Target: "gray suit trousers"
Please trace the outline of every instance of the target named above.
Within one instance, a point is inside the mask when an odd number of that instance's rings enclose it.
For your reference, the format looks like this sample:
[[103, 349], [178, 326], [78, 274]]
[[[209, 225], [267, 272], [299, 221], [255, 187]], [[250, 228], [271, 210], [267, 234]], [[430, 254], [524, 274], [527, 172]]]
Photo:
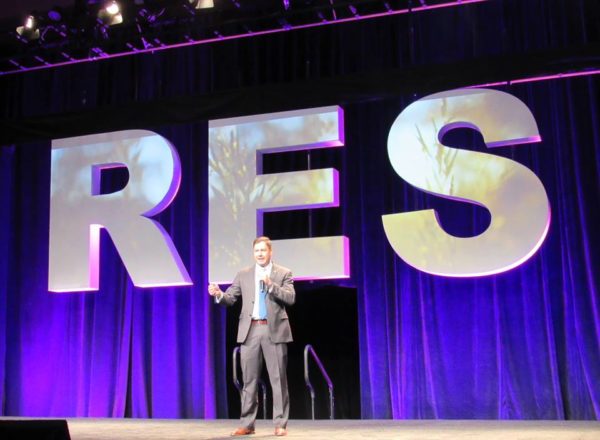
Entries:
[[253, 324], [250, 328], [247, 338], [240, 348], [241, 363], [244, 385], [241, 400], [241, 425], [253, 429], [258, 410], [258, 382], [262, 371], [263, 357], [266, 364], [273, 395], [273, 421], [276, 427], [286, 428], [289, 416], [289, 400], [286, 371], [287, 361], [287, 343], [273, 343], [270, 338], [268, 325], [259, 325]]

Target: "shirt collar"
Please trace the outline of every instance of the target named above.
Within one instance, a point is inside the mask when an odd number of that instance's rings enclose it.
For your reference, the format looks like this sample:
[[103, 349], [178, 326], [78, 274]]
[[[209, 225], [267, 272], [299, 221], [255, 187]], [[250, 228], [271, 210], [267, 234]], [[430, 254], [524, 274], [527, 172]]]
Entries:
[[256, 263], [255, 266], [255, 272], [258, 273], [271, 273], [273, 265], [272, 259], [267, 266], [263, 267]]

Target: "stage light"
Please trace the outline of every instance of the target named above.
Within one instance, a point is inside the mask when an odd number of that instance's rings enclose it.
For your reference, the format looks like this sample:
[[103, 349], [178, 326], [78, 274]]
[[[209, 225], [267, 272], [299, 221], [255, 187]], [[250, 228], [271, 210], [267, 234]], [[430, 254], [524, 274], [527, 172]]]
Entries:
[[104, 24], [108, 26], [119, 24], [123, 22], [123, 17], [119, 5], [116, 1], [109, 1], [98, 13], [98, 19]]
[[111, 2], [106, 8], [106, 12], [112, 15], [115, 15], [119, 13], [120, 11], [119, 5], [115, 2]]
[[23, 39], [27, 41], [35, 40], [39, 38], [40, 34], [39, 30], [37, 27], [37, 21], [33, 15], [29, 15], [26, 19], [23, 26], [19, 26], [15, 29], [20, 39]]
[[166, 9], [164, 8], [157, 10], [152, 11], [146, 8], [141, 8], [138, 12], [139, 19], [136, 17], [136, 22], [138, 26], [138, 31], [142, 32], [139, 27], [140, 21], [144, 23], [152, 24], [158, 21], [161, 16], [165, 13]]
[[24, 26], [26, 29], [33, 30], [35, 26], [35, 20], [33, 16], [31, 15], [29, 16], [28, 16], [25, 22]]
[[214, 1], [212, 0], [188, 0], [191, 6], [195, 9], [203, 9], [214, 8]]

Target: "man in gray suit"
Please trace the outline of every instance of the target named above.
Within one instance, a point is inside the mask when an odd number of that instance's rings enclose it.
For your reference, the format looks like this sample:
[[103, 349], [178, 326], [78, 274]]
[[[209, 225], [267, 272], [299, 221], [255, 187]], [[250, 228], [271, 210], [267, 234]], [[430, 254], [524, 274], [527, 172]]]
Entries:
[[241, 426], [230, 435], [237, 436], [253, 434], [258, 408], [258, 400], [257, 385], [262, 371], [263, 357], [266, 363], [273, 394], [273, 419], [275, 426], [275, 435], [284, 437], [287, 433], [287, 424], [289, 416], [289, 401], [286, 372], [287, 360], [287, 343], [292, 341], [291, 329], [285, 307], [293, 305], [295, 301], [295, 293], [291, 271], [272, 262], [272, 246], [269, 238], [264, 236], [254, 239], [253, 246], [255, 264], [238, 272], [230, 287], [224, 292], [215, 284], [210, 284], [208, 290], [217, 303], [230, 306], [242, 296], [242, 307], [238, 327], [237, 342], [241, 344], [241, 362], [244, 384], [241, 402]]

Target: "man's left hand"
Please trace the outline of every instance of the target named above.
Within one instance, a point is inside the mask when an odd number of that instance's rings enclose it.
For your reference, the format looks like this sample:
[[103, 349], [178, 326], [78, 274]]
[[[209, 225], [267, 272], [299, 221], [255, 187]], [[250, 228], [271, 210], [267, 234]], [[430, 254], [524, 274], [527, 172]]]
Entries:
[[265, 274], [263, 277], [262, 281], [264, 282], [268, 289], [270, 287], [273, 283], [269, 276]]

